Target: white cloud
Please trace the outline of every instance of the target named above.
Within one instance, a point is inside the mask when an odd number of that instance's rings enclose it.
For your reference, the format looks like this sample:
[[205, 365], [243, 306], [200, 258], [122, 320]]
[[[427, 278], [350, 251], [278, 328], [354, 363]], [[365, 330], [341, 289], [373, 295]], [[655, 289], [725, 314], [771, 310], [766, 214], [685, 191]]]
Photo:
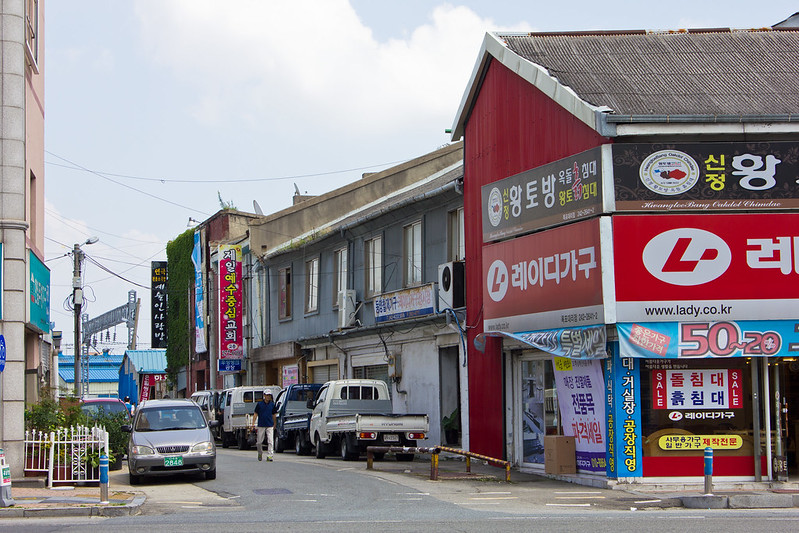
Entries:
[[136, 10], [142, 25], [142, 35], [151, 56], [191, 87], [192, 93], [187, 96], [192, 115], [200, 122], [213, 123], [225, 119], [285, 127], [286, 123], [347, 132], [386, 130], [428, 123], [443, 128], [450, 124], [471, 71], [485, 31], [498, 29], [492, 21], [480, 18], [469, 8], [443, 5], [434, 9], [429, 22], [413, 30], [407, 38], [379, 42], [346, 0], [313, 0], [285, 2], [251, 0], [224, 4], [210, 0], [157, 1], [139, 0]]

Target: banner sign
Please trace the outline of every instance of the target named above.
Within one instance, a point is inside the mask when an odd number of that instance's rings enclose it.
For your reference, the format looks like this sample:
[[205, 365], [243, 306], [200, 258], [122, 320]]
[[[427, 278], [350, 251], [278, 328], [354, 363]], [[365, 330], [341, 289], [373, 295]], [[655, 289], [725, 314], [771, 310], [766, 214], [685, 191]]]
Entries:
[[139, 397], [139, 401], [142, 402], [146, 401], [150, 399], [150, 389], [154, 384], [151, 379], [153, 375], [149, 374], [145, 374], [140, 377], [142, 378], [141, 391]]
[[743, 407], [742, 369], [704, 369], [682, 370], [659, 370], [652, 370], [653, 409], [683, 410], [690, 409], [738, 409]]
[[798, 208], [799, 204], [799, 190], [795, 184], [799, 173], [799, 142], [758, 142], [743, 143], [641, 144], [612, 144], [614, 186], [616, 210], [660, 211], [717, 210], [729, 211], [740, 210], [753, 211]]
[[375, 319], [377, 323], [428, 315], [435, 313], [435, 288], [433, 284], [382, 294], [374, 298], [374, 309]]
[[202, 246], [200, 231], [195, 231], [194, 236], [194, 246], [191, 257], [195, 272], [195, 351], [198, 353], [203, 353], [207, 351], [205, 327], [205, 304], [203, 276]]
[[600, 244], [601, 229], [609, 231], [609, 223], [605, 216], [605, 226], [601, 228], [600, 219], [584, 221], [501, 242], [483, 247], [483, 312], [485, 332], [511, 332], [550, 329], [601, 324], [605, 321], [603, 302]]
[[604, 472], [606, 468], [606, 455], [604, 385], [601, 362], [597, 360], [585, 361], [555, 357], [553, 363], [558, 401], [564, 435], [575, 436], [576, 464], [578, 469], [595, 472]]
[[166, 325], [167, 299], [167, 286], [168, 278], [167, 267], [168, 263], [165, 261], [151, 261], [151, 315], [152, 319], [151, 334], [151, 343], [152, 348], [167, 348]]
[[282, 367], [282, 386], [285, 387], [299, 383], [299, 369], [298, 365], [294, 364], [295, 365], [286, 365]]
[[485, 351], [485, 337], [506, 337], [559, 357], [584, 360], [601, 359], [607, 357], [606, 346], [606, 330], [605, 325], [514, 333], [498, 332], [480, 333], [475, 337], [474, 344], [479, 351]]
[[617, 342], [612, 342], [608, 344], [614, 354], [605, 361], [608, 393], [608, 462], [607, 475], [612, 478], [641, 477], [643, 472], [642, 463], [643, 456], [641, 412], [640, 373], [639, 359], [619, 357]]
[[242, 250], [240, 245], [219, 245], [218, 249], [219, 265], [219, 313], [220, 359], [239, 359], [243, 357], [242, 314], [243, 300], [242, 273]]
[[239, 359], [218, 359], [218, 372], [223, 373], [234, 373], [242, 371], [242, 359], [238, 358]]
[[784, 321], [768, 321], [679, 322], [617, 323], [616, 327], [623, 357], [678, 359], [701, 358], [748, 357], [794, 357], [799, 355], [799, 320]]
[[29, 322], [45, 334], [50, 332], [50, 271], [36, 255], [33, 251], [29, 250], [29, 315]]
[[663, 450], [703, 450], [708, 447], [716, 449], [732, 450], [741, 448], [743, 443], [742, 437], [738, 435], [662, 435], [658, 441], [658, 446]]
[[776, 214], [656, 215], [630, 215], [613, 217], [614, 262], [617, 322], [630, 322], [644, 319], [649, 321], [710, 320], [782, 320], [795, 318], [799, 297], [799, 232], [799, 214], [781, 213]]
[[543, 228], [587, 218], [603, 212], [602, 159], [604, 149], [609, 154], [610, 145], [595, 148], [521, 173], [489, 184], [482, 187], [482, 216], [483, 242], [497, 241]]

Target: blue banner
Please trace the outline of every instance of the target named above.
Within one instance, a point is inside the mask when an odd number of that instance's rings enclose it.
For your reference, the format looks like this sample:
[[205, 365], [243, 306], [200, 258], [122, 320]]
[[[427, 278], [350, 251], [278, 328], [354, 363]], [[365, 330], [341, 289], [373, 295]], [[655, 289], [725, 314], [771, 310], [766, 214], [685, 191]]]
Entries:
[[545, 352], [550, 353], [556, 356], [574, 359], [602, 359], [607, 357], [606, 346], [606, 326], [602, 325], [535, 331], [513, 333], [501, 332], [489, 332], [478, 334], [474, 341], [475, 348], [482, 352], [485, 348], [485, 338], [493, 336], [510, 338]]
[[242, 369], [242, 358], [237, 358], [233, 359], [218, 359], [218, 370], [220, 373], [229, 372], [240, 372]]
[[611, 405], [608, 411], [608, 424], [609, 446], [607, 468], [609, 477], [621, 478], [628, 477], [641, 477], [643, 473], [642, 466], [643, 451], [642, 440], [640, 373], [639, 359], [628, 357], [619, 357], [618, 343], [608, 343], [614, 356], [606, 362], [607, 378], [611, 387], [609, 401]]
[[690, 358], [765, 357], [794, 357], [799, 355], [799, 321], [792, 320], [768, 321], [675, 322], [617, 323], [617, 329], [622, 357], [679, 359]]

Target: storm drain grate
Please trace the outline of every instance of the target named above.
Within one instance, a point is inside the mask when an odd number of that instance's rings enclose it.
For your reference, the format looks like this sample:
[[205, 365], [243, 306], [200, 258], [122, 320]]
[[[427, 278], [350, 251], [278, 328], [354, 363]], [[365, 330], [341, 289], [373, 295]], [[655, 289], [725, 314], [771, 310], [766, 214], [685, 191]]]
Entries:
[[272, 495], [293, 494], [289, 489], [281, 488], [273, 488], [271, 489], [254, 489], [253, 492], [260, 495]]

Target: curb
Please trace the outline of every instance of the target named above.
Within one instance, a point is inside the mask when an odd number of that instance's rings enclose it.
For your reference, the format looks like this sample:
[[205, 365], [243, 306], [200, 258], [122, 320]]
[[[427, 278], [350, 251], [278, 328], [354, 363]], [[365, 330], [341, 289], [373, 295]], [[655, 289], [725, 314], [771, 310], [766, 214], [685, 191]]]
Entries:
[[91, 504], [85, 504], [81, 506], [28, 508], [16, 507], [5, 508], [0, 511], [0, 521], [4, 518], [41, 518], [64, 517], [115, 517], [141, 514], [141, 507], [147, 498], [142, 494], [134, 497], [131, 502], [123, 505]]

